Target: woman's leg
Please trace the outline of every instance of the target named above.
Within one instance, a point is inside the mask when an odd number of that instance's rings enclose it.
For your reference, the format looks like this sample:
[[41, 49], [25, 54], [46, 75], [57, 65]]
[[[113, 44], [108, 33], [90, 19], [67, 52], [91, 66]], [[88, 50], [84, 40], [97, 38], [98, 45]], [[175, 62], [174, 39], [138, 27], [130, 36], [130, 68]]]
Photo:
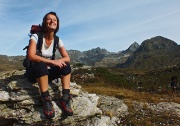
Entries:
[[49, 70], [51, 80], [52, 79], [54, 79], [58, 77], [61, 77], [62, 89], [62, 94], [63, 94], [61, 98], [59, 99], [59, 103], [63, 111], [68, 115], [72, 116], [73, 114], [73, 112], [71, 108], [70, 101], [70, 100], [72, 97], [70, 94], [70, 84], [71, 72], [71, 68], [69, 64], [67, 62], [67, 66], [61, 69], [58, 67], [53, 67], [53, 68]]
[[48, 90], [48, 76], [49, 72], [48, 72], [46, 64], [43, 62], [38, 62], [36, 63], [35, 64], [34, 71], [36, 79], [38, 83], [42, 98], [43, 106], [43, 111], [46, 117], [49, 118], [53, 118], [55, 116], [55, 112], [53, 106], [51, 102], [51, 98], [49, 93]]
[[55, 66], [56, 67], [51, 67], [51, 69], [49, 69], [49, 79], [50, 81], [56, 79], [60, 77], [61, 78], [62, 88], [65, 89], [70, 89], [70, 83], [71, 73], [71, 69], [70, 64], [66, 63], [67, 66], [61, 69], [59, 67]]
[[46, 75], [42, 76], [36, 79], [38, 83], [40, 90], [40, 92], [46, 92], [48, 89], [48, 77], [49, 76]]
[[62, 93], [63, 95], [62, 96], [59, 100], [60, 105], [64, 111], [67, 115], [72, 116], [73, 115], [73, 111], [71, 107], [70, 101], [72, 98], [72, 96], [70, 94], [70, 82], [71, 74], [69, 74], [67, 75], [61, 76], [62, 90], [63, 88]]
[[70, 89], [70, 82], [71, 74], [66, 75], [61, 77], [62, 88], [65, 89]]
[[34, 73], [39, 86], [41, 92], [44, 92], [48, 90], [48, 76], [49, 72], [48, 72], [46, 64], [43, 62], [38, 62], [34, 63]]

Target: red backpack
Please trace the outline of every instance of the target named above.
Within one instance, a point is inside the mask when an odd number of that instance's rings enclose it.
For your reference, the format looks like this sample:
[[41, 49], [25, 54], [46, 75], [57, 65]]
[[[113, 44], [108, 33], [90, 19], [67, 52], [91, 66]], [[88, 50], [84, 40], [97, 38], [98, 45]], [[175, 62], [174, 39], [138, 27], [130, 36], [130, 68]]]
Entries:
[[31, 28], [30, 33], [33, 34], [37, 32], [42, 32], [42, 27], [39, 25], [32, 25]]

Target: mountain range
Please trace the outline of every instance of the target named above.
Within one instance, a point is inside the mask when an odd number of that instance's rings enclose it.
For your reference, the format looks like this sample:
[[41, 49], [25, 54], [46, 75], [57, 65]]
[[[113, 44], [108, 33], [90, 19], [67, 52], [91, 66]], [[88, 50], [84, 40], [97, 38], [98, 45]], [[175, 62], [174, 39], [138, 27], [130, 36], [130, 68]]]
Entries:
[[98, 47], [90, 50], [81, 52], [76, 50], [70, 50], [68, 51], [70, 56], [73, 63], [82, 63], [86, 65], [94, 66], [99, 67], [112, 67], [125, 68], [152, 69], [163, 68], [176, 65], [180, 65], [180, 45], [179, 45], [175, 42], [167, 38], [161, 36], [157, 36], [143, 41], [140, 46], [137, 42], [135, 42], [127, 49], [116, 53], [107, 51], [106, 49], [102, 49]]
[[159, 36], [143, 41], [136, 51], [130, 56], [129, 56], [127, 60], [122, 65], [121, 63], [116, 65], [117, 67], [140, 68], [146, 69], [152, 68], [150, 69], [164, 68], [180, 65], [180, 45], [179, 45], [175, 42], [169, 39]]
[[[110, 52], [105, 49], [103, 49], [99, 47], [86, 51], [72, 50], [67, 50], [71, 59], [71, 65], [76, 64], [78, 63], [91, 66], [100, 67], [111, 67], [126, 68], [147, 69], [151, 69], [164, 68], [172, 66], [180, 65], [180, 45], [179, 45], [175, 42], [167, 38], [161, 36], [157, 36], [143, 41], [140, 45], [136, 42], [135, 42], [127, 49], [122, 51], [116, 52]], [[1, 62], [0, 71], [2, 71], [8, 69], [24, 69], [22, 65], [22, 62], [25, 57], [26, 56], [12, 56], [0, 55], [0, 64]], [[57, 53], [56, 52], [56, 57], [60, 57], [61, 56]]]

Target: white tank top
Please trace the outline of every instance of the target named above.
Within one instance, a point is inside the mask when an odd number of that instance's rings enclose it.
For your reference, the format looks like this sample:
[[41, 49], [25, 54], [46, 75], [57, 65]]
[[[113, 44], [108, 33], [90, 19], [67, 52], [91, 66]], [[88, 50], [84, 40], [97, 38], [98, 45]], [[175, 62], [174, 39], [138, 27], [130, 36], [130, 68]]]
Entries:
[[[46, 44], [44, 36], [43, 37], [43, 42], [41, 50], [42, 54], [42, 57], [49, 59], [51, 59], [53, 54], [54, 38], [52, 41], [51, 45], [48, 47]], [[37, 45], [38, 39], [38, 35], [36, 34], [32, 34], [30, 38], [31, 39], [33, 39], [36, 43]], [[64, 46], [63, 41], [62, 43], [61, 39], [59, 39], [58, 46], [58, 48], [62, 48], [60, 47]]]

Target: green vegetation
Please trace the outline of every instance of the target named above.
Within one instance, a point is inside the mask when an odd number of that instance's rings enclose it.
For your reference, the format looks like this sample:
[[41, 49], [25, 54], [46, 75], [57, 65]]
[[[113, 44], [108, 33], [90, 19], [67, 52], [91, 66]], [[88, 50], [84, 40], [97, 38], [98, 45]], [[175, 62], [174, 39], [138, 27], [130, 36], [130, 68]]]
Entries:
[[72, 66], [74, 67], [83, 67], [84, 64], [82, 63], [77, 63]]
[[[91, 70], [85, 69], [79, 69], [74, 71], [72, 75], [73, 77], [72, 79], [79, 84], [94, 85], [114, 86], [120, 88], [134, 90], [142, 91], [155, 92], [159, 90], [166, 92], [170, 87], [170, 78], [173, 76], [177, 76], [177, 78], [180, 78], [180, 67], [176, 67], [178, 66], [164, 69], [158, 69], [149, 71], [147, 70], [140, 70], [130, 69], [110, 68], [104, 68], [106, 67], [100, 68], [92, 68]], [[94, 76], [93, 78], [87, 77], [86, 77], [83, 75], [92, 74], [93, 72]]]
[[13, 70], [22, 69], [20, 70], [24, 69], [23, 65], [22, 65], [24, 57], [22, 56], [10, 56], [0, 55], [0, 65], [1, 63], [0, 68], [0, 72], [4, 71], [8, 71]]

